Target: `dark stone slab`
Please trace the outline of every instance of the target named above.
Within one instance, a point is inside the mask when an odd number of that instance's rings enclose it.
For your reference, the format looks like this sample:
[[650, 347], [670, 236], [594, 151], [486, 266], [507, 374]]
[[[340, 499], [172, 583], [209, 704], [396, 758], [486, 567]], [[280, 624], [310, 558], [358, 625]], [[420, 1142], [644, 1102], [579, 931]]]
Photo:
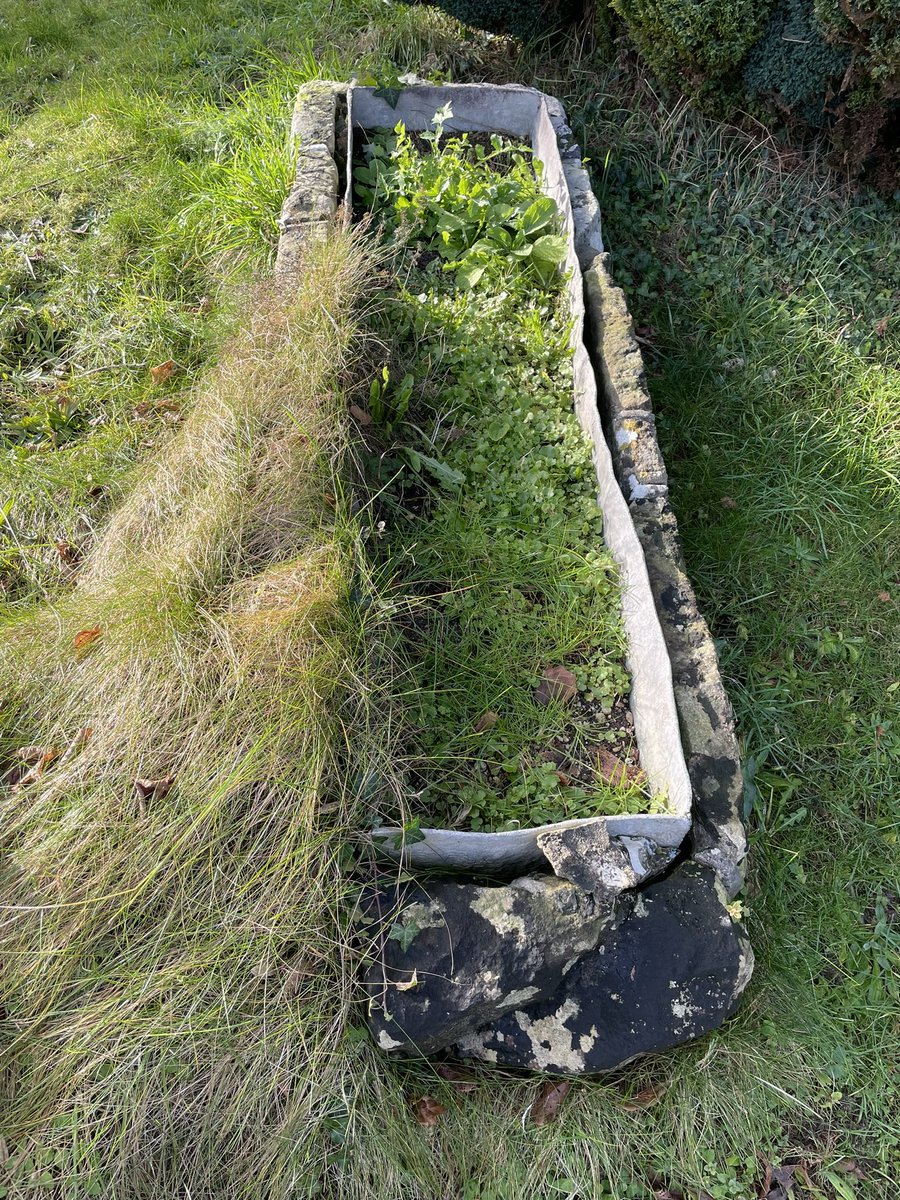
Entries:
[[455, 1053], [507, 1066], [567, 1074], [588, 1074], [612, 1069], [639, 1055], [664, 1050], [718, 1028], [735, 1010], [753, 969], [753, 955], [743, 928], [731, 918], [714, 872], [708, 867], [685, 862], [668, 877], [641, 890], [634, 911], [609, 933], [602, 946], [581, 959], [552, 998], [523, 1007], [456, 1043]]
[[653, 498], [632, 504], [632, 516], [644, 549], [650, 581], [672, 665], [673, 682], [685, 757], [694, 793], [692, 839], [692, 858], [715, 868], [731, 898], [743, 887], [746, 837], [742, 822], [743, 781], [732, 707], [721, 679], [715, 647], [684, 567], [674, 512], [666, 498]]
[[378, 889], [364, 904], [365, 917], [374, 934], [375, 952], [363, 982], [370, 999], [369, 1025], [382, 1050], [426, 1054], [442, 1049], [485, 1023], [526, 1004], [553, 994], [581, 956], [594, 949], [613, 919], [614, 899], [595, 897], [571, 883], [549, 876], [524, 876], [507, 886], [491, 887], [436, 881], [427, 889], [413, 885]]

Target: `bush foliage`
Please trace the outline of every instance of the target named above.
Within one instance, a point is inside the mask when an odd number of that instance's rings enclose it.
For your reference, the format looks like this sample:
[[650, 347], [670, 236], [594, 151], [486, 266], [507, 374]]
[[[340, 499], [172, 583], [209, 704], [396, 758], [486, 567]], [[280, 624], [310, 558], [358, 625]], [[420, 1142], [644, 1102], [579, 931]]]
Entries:
[[829, 127], [846, 166], [853, 170], [870, 169], [874, 181], [892, 191], [896, 184], [898, 150], [890, 143], [900, 100], [900, 2], [891, 0], [774, 0], [657, 0], [610, 0], [611, 7], [621, 16], [635, 45], [660, 78], [708, 101], [714, 99], [721, 111], [726, 96], [730, 110], [738, 103], [771, 107], [816, 128]]
[[767, 15], [768, 0], [612, 0], [612, 6], [624, 20], [640, 52], [662, 77], [678, 81], [683, 79], [696, 84], [726, 76], [737, 67], [752, 45]]
[[850, 61], [851, 52], [847, 46], [829, 44], [808, 0], [779, 0], [761, 36], [752, 47], [742, 67], [743, 82], [751, 95], [777, 98], [779, 104], [815, 127], [825, 124], [828, 96], [843, 76]]

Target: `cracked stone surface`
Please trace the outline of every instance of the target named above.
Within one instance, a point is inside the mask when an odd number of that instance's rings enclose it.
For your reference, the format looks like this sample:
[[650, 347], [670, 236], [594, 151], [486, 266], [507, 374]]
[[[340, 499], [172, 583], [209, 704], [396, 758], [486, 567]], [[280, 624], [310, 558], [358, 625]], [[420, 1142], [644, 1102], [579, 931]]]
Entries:
[[588, 1074], [610, 1070], [639, 1055], [665, 1050], [716, 1029], [734, 1012], [753, 970], [753, 954], [743, 929], [729, 914], [724, 893], [711, 868], [689, 862], [676, 868], [670, 876], [641, 890], [634, 909], [593, 952], [582, 957], [551, 998], [521, 1007], [456, 1043], [455, 1053], [506, 1066], [567, 1074]]
[[499, 888], [436, 881], [427, 891], [420, 887], [383, 888], [372, 894], [363, 905], [368, 923], [377, 927], [378, 953], [363, 982], [370, 999], [369, 1025], [378, 1044], [384, 1050], [426, 1054], [442, 1049], [487, 1022], [528, 1003], [550, 996], [581, 957], [594, 949], [613, 920], [615, 896], [595, 897], [569, 882], [549, 876], [525, 876]]
[[633, 865], [629, 851], [619, 842], [611, 842], [605, 821], [600, 819], [587, 824], [560, 830], [551, 830], [539, 836], [537, 842], [558, 877], [565, 879], [599, 899], [612, 904], [621, 892], [636, 885], [642, 876]]

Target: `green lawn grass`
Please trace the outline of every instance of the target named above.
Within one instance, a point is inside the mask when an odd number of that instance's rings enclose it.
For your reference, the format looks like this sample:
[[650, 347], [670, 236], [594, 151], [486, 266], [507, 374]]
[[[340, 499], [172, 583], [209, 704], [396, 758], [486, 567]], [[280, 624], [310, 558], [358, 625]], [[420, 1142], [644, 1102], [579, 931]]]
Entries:
[[[766, 135], [733, 134], [654, 94], [626, 63], [602, 64], [576, 43], [516, 54], [424, 8], [380, 3], [157, 2], [140, 8], [111, 2], [20, 5], [0, 23], [0, 560], [4, 630], [3, 748], [9, 752], [88, 712], [103, 653], [146, 670], [148, 723], [124, 675], [102, 676], [112, 708], [128, 693], [133, 733], [98, 760], [102, 785], [3, 797], [2, 1131], [7, 1196], [370, 1196], [402, 1198], [649, 1197], [658, 1191], [752, 1200], [765, 1173], [758, 1156], [804, 1160], [797, 1196], [891, 1200], [900, 1170], [897, 1062], [900, 949], [898, 821], [898, 441], [896, 208], [849, 192], [810, 157], [782, 150]], [[268, 262], [287, 167], [284, 141], [293, 90], [306, 77], [390, 65], [536, 82], [563, 96], [590, 158], [614, 266], [638, 322], [691, 575], [718, 642], [750, 774], [751, 875], [744, 904], [759, 963], [745, 1006], [720, 1034], [572, 1090], [556, 1125], [536, 1129], [521, 1120], [536, 1084], [485, 1072], [472, 1092], [457, 1093], [426, 1066], [390, 1067], [370, 1046], [348, 1001], [352, 963], [341, 928], [340, 838], [330, 779], [303, 782], [309, 804], [325, 801], [318, 824], [272, 797], [248, 831], [229, 805], [227, 744], [245, 766], [273, 750], [239, 738], [242, 696], [268, 736], [259, 679], [229, 692], [219, 732], [190, 767], [190, 805], [173, 789], [151, 813], [154, 846], [117, 817], [116, 790], [151, 767], [149, 730], [184, 730], [166, 705], [202, 706], [202, 691], [175, 695], [153, 665], [196, 663], [191, 638], [220, 619], [207, 602], [211, 576], [154, 616], [138, 591], [128, 628], [73, 671], [48, 611], [76, 625], [69, 556], [97, 570], [141, 459], [150, 463], [136, 492], [202, 417], [207, 388], [192, 389], [246, 309], [245, 279]], [[409, 1102], [428, 1091], [449, 1108], [433, 1130], [416, 1124]], [[58, 886], [80, 901], [72, 911], [45, 897]], [[26, 884], [44, 898], [45, 924], [23, 896]], [[156, 385], [149, 368], [173, 360], [177, 371]], [[135, 897], [109, 906], [117, 875]], [[243, 679], [233, 636], [224, 661]]]

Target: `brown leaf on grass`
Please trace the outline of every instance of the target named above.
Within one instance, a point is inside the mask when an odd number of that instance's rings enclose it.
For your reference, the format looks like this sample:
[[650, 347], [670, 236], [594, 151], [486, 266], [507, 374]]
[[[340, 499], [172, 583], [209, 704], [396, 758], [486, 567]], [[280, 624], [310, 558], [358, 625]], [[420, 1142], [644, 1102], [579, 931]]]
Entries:
[[177, 368], [174, 360], [168, 360], [150, 368], [151, 383], [155, 386], [159, 386], [167, 382], [175, 372]]
[[886, 333], [889, 321], [889, 316], [885, 316], [874, 323], [874, 330], [877, 336], [884, 337]]
[[134, 413], [137, 418], [145, 418], [152, 415], [166, 417], [171, 420], [180, 417], [180, 405], [178, 400], [174, 395], [156, 400], [148, 400], [142, 401], [135, 406]]
[[56, 542], [56, 549], [62, 563], [69, 565], [73, 565], [77, 563], [79, 559], [78, 551], [66, 540], [61, 539]]
[[412, 1106], [414, 1115], [418, 1124], [428, 1127], [433, 1127], [437, 1125], [441, 1116], [446, 1112], [446, 1108], [430, 1096], [423, 1096], [413, 1102]]
[[349, 409], [351, 415], [360, 425], [369, 426], [373, 423], [373, 419], [370, 413], [358, 405], [352, 404]]
[[600, 747], [598, 751], [597, 764], [598, 773], [602, 781], [606, 784], [613, 787], [625, 787], [643, 777], [643, 772], [633, 764], [627, 762], [605, 748]]
[[138, 801], [139, 807], [143, 806], [148, 800], [162, 800], [167, 796], [175, 780], [175, 776], [168, 776], [158, 779], [135, 779], [134, 784], [135, 791]]
[[731, 497], [726, 495], [721, 498], [720, 502], [722, 507], [729, 510], [735, 510], [738, 506], [736, 501]]
[[48, 749], [42, 746], [31, 745], [23, 747], [16, 751], [14, 757], [24, 764], [29, 765], [37, 763], [48, 754]]
[[497, 723], [498, 717], [497, 713], [489, 710], [482, 714], [476, 722], [474, 726], [474, 732], [479, 733], [491, 728]]
[[790, 1195], [793, 1191], [796, 1183], [794, 1176], [798, 1169], [796, 1165], [767, 1168], [767, 1176], [769, 1184], [769, 1190], [764, 1193], [764, 1200], [790, 1200]]
[[547, 707], [554, 699], [564, 703], [570, 702], [577, 692], [577, 681], [573, 673], [563, 666], [549, 666], [544, 669], [539, 683], [534, 693], [536, 703]]
[[655, 1104], [667, 1091], [668, 1083], [660, 1083], [655, 1085], [651, 1085], [628, 1097], [622, 1101], [621, 1108], [627, 1112], [640, 1112]]
[[867, 1180], [867, 1176], [865, 1172], [859, 1165], [855, 1159], [849, 1158], [841, 1160], [834, 1165], [834, 1170], [844, 1174], [850, 1175], [861, 1181]]
[[475, 1091], [477, 1084], [473, 1077], [465, 1071], [451, 1064], [441, 1063], [435, 1067], [436, 1074], [447, 1082], [452, 1084], [457, 1092], [465, 1094]]
[[98, 625], [90, 629], [86, 629], [77, 633], [74, 638], [74, 646], [77, 651], [83, 651], [87, 649], [100, 638], [102, 632], [101, 627]]
[[30, 746], [17, 751], [17, 757], [26, 765], [31, 764], [29, 769], [15, 782], [13, 788], [14, 792], [39, 780], [49, 764], [59, 757], [59, 751], [55, 748], [45, 748]]
[[889, 592], [882, 590], [877, 593], [877, 597], [881, 602], [886, 603], [890, 602], [891, 596]]
[[542, 1126], [556, 1120], [560, 1107], [571, 1088], [571, 1081], [565, 1080], [554, 1081], [550, 1080], [542, 1085], [531, 1109], [530, 1118], [532, 1124]]
[[684, 1200], [683, 1194], [679, 1192], [675, 1192], [666, 1187], [654, 1191], [654, 1200]]

